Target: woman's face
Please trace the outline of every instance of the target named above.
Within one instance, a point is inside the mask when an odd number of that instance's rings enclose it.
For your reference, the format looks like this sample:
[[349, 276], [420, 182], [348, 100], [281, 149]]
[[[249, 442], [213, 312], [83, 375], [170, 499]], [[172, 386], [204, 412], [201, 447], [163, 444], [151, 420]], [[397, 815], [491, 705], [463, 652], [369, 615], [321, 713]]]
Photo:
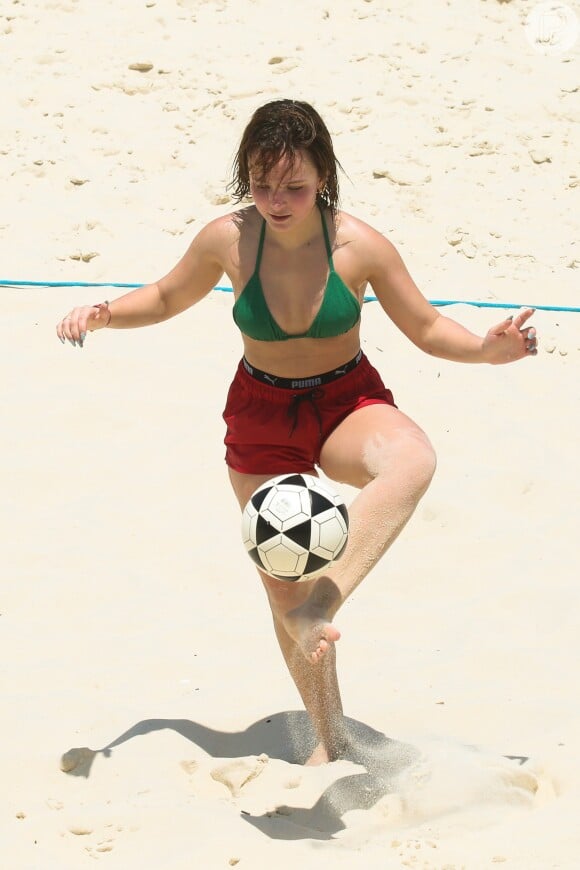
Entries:
[[317, 193], [322, 184], [315, 166], [307, 152], [299, 151], [293, 165], [288, 157], [282, 157], [264, 178], [250, 169], [250, 191], [257, 209], [261, 216], [273, 227], [285, 230], [294, 227], [311, 214], [316, 202]]

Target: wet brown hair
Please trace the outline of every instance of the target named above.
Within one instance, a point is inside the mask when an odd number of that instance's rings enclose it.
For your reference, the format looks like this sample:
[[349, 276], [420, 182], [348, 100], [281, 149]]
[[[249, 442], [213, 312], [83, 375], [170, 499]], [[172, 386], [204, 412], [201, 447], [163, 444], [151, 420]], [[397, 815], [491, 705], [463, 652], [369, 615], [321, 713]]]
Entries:
[[335, 155], [330, 134], [324, 122], [316, 110], [309, 103], [288, 99], [283, 99], [269, 102], [256, 110], [245, 129], [233, 164], [232, 181], [229, 186], [237, 203], [250, 196], [250, 172], [265, 177], [277, 162], [283, 157], [288, 157], [292, 168], [300, 150], [306, 151], [314, 164], [320, 178], [324, 180], [324, 187], [318, 192], [317, 199], [320, 205], [328, 207], [334, 215], [338, 208], [339, 197], [338, 168], [343, 169]]

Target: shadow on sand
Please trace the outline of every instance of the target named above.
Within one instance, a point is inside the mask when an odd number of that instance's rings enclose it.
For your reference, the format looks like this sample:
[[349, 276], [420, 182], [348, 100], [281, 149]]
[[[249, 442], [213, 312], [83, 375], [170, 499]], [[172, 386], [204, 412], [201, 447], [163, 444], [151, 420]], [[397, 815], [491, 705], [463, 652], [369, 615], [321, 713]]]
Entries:
[[[345, 758], [363, 767], [365, 771], [340, 778], [329, 786], [313, 807], [277, 807], [275, 811], [256, 817], [242, 810], [242, 817], [269, 837], [277, 839], [329, 839], [345, 827], [341, 817], [346, 811], [369, 808], [393, 789], [396, 778], [418, 757], [418, 751], [410, 745], [394, 740], [358, 721], [345, 717], [350, 749]], [[288, 711], [273, 714], [252, 724], [245, 731], [223, 732], [190, 720], [150, 719], [139, 722], [102, 748], [94, 750], [87, 747], [71, 748], [61, 758], [61, 769], [69, 775], [89, 777], [94, 759], [98, 755], [110, 757], [113, 749], [134, 738], [165, 729], [173, 730], [211, 756], [217, 758], [241, 758], [262, 754], [294, 764], [303, 764], [314, 749], [316, 740], [306, 712]]]
[[[410, 744], [391, 739], [361, 722], [345, 717], [344, 723], [349, 747], [344, 759], [359, 765], [363, 770], [340, 778], [331, 783], [312, 807], [280, 806], [259, 816], [241, 810], [242, 818], [272, 839], [296, 840], [307, 838], [327, 841], [346, 827], [342, 818], [348, 811], [369, 809], [385, 796], [397, 791], [400, 776], [422, 756], [420, 750]], [[317, 742], [306, 712], [288, 711], [273, 714], [254, 723], [243, 731], [223, 732], [186, 719], [148, 719], [137, 723], [101, 749], [72, 748], [61, 757], [61, 769], [71, 775], [89, 778], [94, 759], [98, 755], [110, 757], [113, 749], [134, 738], [166, 729], [173, 730], [212, 757], [219, 759], [265, 755], [294, 764], [302, 764], [309, 758]], [[515, 769], [526, 762], [526, 756], [512, 756], [504, 756], [513, 762]], [[476, 752], [476, 747], [464, 747], [470, 751]]]

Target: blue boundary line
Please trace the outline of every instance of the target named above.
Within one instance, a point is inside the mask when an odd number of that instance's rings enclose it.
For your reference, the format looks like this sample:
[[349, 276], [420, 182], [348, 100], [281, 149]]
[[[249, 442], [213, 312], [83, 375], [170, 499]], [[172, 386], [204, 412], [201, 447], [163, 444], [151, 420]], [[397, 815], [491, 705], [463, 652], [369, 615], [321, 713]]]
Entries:
[[[40, 288], [69, 288], [73, 287], [86, 288], [103, 288], [107, 287], [127, 289], [135, 289], [144, 285], [139, 283], [93, 282], [40, 281], [5, 280], [0, 280], [0, 287], [17, 288], [31, 287]], [[525, 305], [518, 303], [460, 300], [442, 300], [434, 299], [429, 301], [433, 306], [441, 307], [450, 305], [461, 304], [484, 308], [515, 309], [528, 307], [536, 310], [575, 313], [580, 313], [580, 307], [549, 305]], [[213, 290], [223, 292], [232, 292], [232, 288], [225, 286], [215, 286]], [[364, 303], [378, 301], [376, 296], [369, 295], [364, 297]]]

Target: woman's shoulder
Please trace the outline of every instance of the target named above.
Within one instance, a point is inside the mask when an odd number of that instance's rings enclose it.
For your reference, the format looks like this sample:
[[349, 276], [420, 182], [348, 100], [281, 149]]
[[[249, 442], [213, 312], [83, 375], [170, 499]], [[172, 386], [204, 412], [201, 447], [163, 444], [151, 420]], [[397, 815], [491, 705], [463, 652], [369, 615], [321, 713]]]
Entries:
[[344, 211], [338, 211], [335, 218], [336, 236], [336, 247], [350, 246], [360, 252], [367, 257], [373, 253], [384, 251], [390, 244], [386, 236], [364, 220]]
[[261, 227], [262, 220], [255, 206], [251, 205], [232, 211], [214, 219], [207, 224], [205, 228], [217, 235], [230, 238], [237, 235], [238, 237], [245, 231]]
[[216, 249], [224, 250], [239, 243], [241, 237], [259, 233], [262, 221], [255, 207], [249, 206], [222, 215], [208, 222], [201, 230], [197, 236], [207, 245]]
[[342, 231], [348, 233], [354, 234], [360, 237], [368, 236], [369, 237], [374, 237], [378, 235], [384, 237], [381, 233], [370, 224], [364, 220], [350, 213], [341, 210], [336, 213], [335, 223], [338, 232]]
[[239, 209], [222, 215], [207, 222], [196, 235], [193, 244], [200, 249], [212, 252], [223, 259], [232, 248], [238, 246], [241, 236], [245, 237], [259, 232], [261, 221], [254, 206]]

